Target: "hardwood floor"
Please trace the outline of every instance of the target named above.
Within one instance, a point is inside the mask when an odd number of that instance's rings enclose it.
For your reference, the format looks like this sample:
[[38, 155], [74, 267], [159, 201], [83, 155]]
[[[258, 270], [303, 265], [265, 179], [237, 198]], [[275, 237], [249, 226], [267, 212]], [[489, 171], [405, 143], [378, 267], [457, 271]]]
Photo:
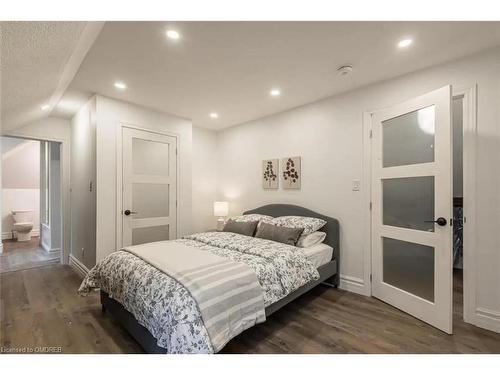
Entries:
[[[448, 335], [378, 300], [323, 286], [319, 286], [310, 292], [271, 316], [266, 322], [246, 331], [231, 341], [221, 353], [500, 353], [500, 335], [462, 322], [461, 298], [462, 294], [461, 276], [458, 272], [455, 276], [455, 292], [454, 335]], [[29, 347], [61, 347], [62, 353], [142, 353], [142, 349], [118, 324], [109, 314], [101, 312], [98, 292], [93, 293], [87, 297], [81, 297], [76, 294], [81, 278], [68, 266], [58, 265], [1, 274], [0, 279], [1, 306], [0, 348]]]
[[31, 241], [21, 242], [14, 240], [3, 240], [3, 252], [0, 256], [0, 273], [20, 270], [58, 263], [60, 258], [60, 253], [49, 253], [39, 246], [39, 237], [32, 237]]

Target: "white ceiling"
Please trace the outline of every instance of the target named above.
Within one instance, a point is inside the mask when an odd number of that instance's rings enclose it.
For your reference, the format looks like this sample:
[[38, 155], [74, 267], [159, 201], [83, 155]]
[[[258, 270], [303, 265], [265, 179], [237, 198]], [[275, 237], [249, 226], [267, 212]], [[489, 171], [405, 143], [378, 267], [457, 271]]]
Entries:
[[2, 70], [1, 91], [2, 118], [4, 125], [21, 124], [45, 115], [41, 111], [40, 106], [49, 102], [56, 89], [63, 71], [76, 45], [87, 22], [1, 22], [1, 66]]
[[[96, 93], [132, 102], [193, 120], [194, 125], [217, 129], [234, 125], [282, 111], [335, 94], [450, 60], [500, 44], [500, 23], [473, 22], [142, 22], [107, 22], [87, 54], [64, 96], [52, 114], [70, 118], [82, 103]], [[41, 77], [30, 71], [29, 78], [18, 72], [19, 82], [9, 82], [9, 90], [20, 90], [17, 86], [38, 81]], [[349, 76], [341, 77], [335, 71], [342, 64], [352, 64], [355, 70]], [[402, 51], [396, 47], [397, 40], [411, 36], [415, 42], [408, 48]], [[173, 41], [165, 37], [165, 31], [170, 28], [178, 30], [182, 36], [180, 40]], [[117, 80], [123, 80], [129, 88], [119, 92], [112, 84]], [[283, 94], [278, 98], [271, 98], [268, 91], [274, 87], [279, 87]], [[19, 98], [7, 105], [13, 107], [25, 104], [26, 99]], [[41, 99], [41, 93], [34, 93], [29, 98], [31, 103]], [[209, 113], [214, 111], [220, 113], [217, 120], [209, 119]], [[66, 40], [57, 39], [47, 47], [53, 48]]]

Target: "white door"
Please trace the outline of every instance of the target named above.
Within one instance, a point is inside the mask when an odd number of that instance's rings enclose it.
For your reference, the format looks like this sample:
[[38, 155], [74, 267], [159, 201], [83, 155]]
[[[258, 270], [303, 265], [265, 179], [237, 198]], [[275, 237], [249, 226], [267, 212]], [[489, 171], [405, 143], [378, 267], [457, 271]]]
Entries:
[[176, 199], [177, 195], [176, 146], [176, 138], [170, 136], [124, 127], [122, 129], [123, 140], [122, 217], [122, 245], [127, 246], [176, 238]]
[[372, 295], [448, 333], [452, 333], [452, 181], [451, 118], [451, 87], [447, 86], [401, 104], [373, 113], [372, 120]]

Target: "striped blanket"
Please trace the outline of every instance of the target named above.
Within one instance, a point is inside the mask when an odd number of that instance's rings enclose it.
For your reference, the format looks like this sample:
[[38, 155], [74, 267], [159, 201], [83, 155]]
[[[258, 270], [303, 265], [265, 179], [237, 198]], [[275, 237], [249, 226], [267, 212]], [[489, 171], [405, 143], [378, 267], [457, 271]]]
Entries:
[[128, 247], [122, 249], [137, 256], [166, 274], [174, 278], [185, 287], [196, 301], [206, 328], [210, 337], [212, 346], [215, 352], [220, 351], [229, 340], [248, 328], [258, 323], [265, 321], [265, 310], [262, 290], [255, 273], [249, 266], [176, 241], [160, 242]]

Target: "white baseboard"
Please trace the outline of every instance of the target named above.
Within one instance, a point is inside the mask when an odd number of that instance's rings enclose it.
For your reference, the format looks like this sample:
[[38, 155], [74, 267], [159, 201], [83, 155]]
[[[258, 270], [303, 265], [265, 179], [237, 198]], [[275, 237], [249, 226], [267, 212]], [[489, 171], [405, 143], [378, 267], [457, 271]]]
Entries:
[[75, 257], [71, 254], [69, 256], [69, 265], [79, 274], [83, 277], [84, 277], [88, 274], [89, 270], [88, 268]]
[[476, 310], [471, 323], [479, 327], [499, 333], [500, 333], [500, 312], [484, 308], [476, 308]]
[[[2, 240], [9, 239], [13, 239], [12, 235], [12, 231], [7, 231], [9, 232], [3, 232], [1, 236]], [[40, 235], [40, 231], [37, 229], [33, 229], [31, 232], [31, 236], [34, 237], [39, 237]]]
[[369, 295], [366, 290], [366, 286], [364, 280], [360, 278], [355, 277], [346, 275], [340, 275], [340, 283], [339, 288], [351, 292], [363, 295]]
[[42, 241], [41, 240], [40, 245], [46, 252], [53, 254], [54, 253], [61, 252], [61, 248], [52, 248]]
[[50, 252], [50, 248], [47, 244], [42, 241], [40, 241], [40, 245], [46, 252]]

